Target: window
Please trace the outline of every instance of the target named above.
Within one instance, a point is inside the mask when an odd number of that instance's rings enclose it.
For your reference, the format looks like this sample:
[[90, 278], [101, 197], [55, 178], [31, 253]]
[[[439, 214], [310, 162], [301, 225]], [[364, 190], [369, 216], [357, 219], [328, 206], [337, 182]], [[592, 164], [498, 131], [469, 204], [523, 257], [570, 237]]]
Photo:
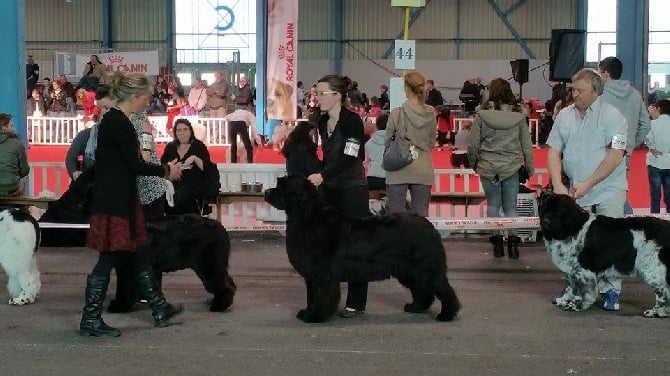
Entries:
[[[175, 44], [177, 51], [177, 63], [222, 63], [236, 61], [244, 63], [256, 63], [256, 0], [210, 0], [206, 1], [196, 0], [175, 0], [176, 29]], [[239, 61], [234, 56], [237, 52], [239, 56]]]
[[617, 0], [588, 0], [587, 32], [586, 51], [586, 62], [599, 62], [603, 58], [609, 56], [616, 56], [616, 28], [617, 6]]
[[650, 86], [653, 86], [655, 82], [658, 82], [660, 88], [666, 88], [670, 83], [666, 77], [670, 77], [670, 25], [667, 20], [667, 16], [670, 11], [670, 3], [666, 0], [649, 0], [649, 34], [648, 57], [648, 69]]

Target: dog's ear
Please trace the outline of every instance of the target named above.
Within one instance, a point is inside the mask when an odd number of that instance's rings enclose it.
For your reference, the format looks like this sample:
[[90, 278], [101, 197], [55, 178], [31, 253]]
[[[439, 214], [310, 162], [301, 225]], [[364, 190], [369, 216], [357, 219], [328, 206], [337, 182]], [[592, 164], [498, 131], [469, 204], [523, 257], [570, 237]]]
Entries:
[[584, 210], [568, 195], [550, 194], [546, 194], [540, 198], [539, 212], [541, 228], [543, 236], [549, 240], [555, 239], [558, 240], [563, 240], [578, 233], [590, 214]]

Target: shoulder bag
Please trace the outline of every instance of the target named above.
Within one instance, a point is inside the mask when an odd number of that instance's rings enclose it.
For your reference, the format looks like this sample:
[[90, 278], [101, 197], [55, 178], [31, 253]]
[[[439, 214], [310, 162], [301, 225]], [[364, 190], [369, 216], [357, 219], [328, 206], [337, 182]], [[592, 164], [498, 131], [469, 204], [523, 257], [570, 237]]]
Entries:
[[[397, 171], [411, 164], [414, 160], [410, 149], [411, 145], [410, 141], [407, 137], [405, 127], [400, 120], [400, 114], [396, 126], [396, 131], [390, 142], [386, 147], [383, 155], [382, 168], [387, 171]], [[401, 107], [400, 111], [405, 112]]]

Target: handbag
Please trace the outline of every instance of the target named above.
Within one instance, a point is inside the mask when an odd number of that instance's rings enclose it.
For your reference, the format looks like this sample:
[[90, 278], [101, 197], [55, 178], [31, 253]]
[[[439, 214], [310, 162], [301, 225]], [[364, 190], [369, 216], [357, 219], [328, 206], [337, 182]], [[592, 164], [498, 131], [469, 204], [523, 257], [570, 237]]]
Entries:
[[411, 146], [410, 140], [406, 137], [406, 131], [403, 125], [398, 120], [398, 129], [385, 149], [382, 162], [382, 168], [387, 171], [397, 171], [411, 164], [414, 159], [410, 150]]
[[519, 182], [520, 184], [524, 184], [528, 181], [530, 177], [525, 165], [521, 165], [521, 166], [518, 171]]

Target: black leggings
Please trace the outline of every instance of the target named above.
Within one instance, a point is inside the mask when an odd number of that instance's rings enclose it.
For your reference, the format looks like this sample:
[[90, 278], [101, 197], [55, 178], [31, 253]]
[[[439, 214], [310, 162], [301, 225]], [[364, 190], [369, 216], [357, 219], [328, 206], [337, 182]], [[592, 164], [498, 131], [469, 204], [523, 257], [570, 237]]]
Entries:
[[91, 274], [103, 277], [109, 277], [113, 268], [117, 268], [117, 272], [122, 269], [124, 273], [128, 273], [134, 270], [134, 275], [147, 271], [152, 275], [149, 261], [143, 252], [115, 251], [109, 252], [100, 252], [98, 261], [95, 266]]
[[[360, 217], [368, 216], [368, 203], [369, 191], [368, 186], [364, 185], [342, 189], [331, 189], [323, 188], [323, 192], [326, 200], [340, 212], [346, 215]], [[360, 311], [364, 311], [366, 307], [368, 283], [348, 282], [346, 307], [355, 309]]]
[[239, 134], [246, 150], [247, 159], [247, 163], [253, 163], [253, 150], [249, 134], [249, 130], [246, 122], [242, 121], [231, 121], [228, 125], [228, 139], [230, 144], [231, 150], [231, 163], [237, 163], [237, 135]]

